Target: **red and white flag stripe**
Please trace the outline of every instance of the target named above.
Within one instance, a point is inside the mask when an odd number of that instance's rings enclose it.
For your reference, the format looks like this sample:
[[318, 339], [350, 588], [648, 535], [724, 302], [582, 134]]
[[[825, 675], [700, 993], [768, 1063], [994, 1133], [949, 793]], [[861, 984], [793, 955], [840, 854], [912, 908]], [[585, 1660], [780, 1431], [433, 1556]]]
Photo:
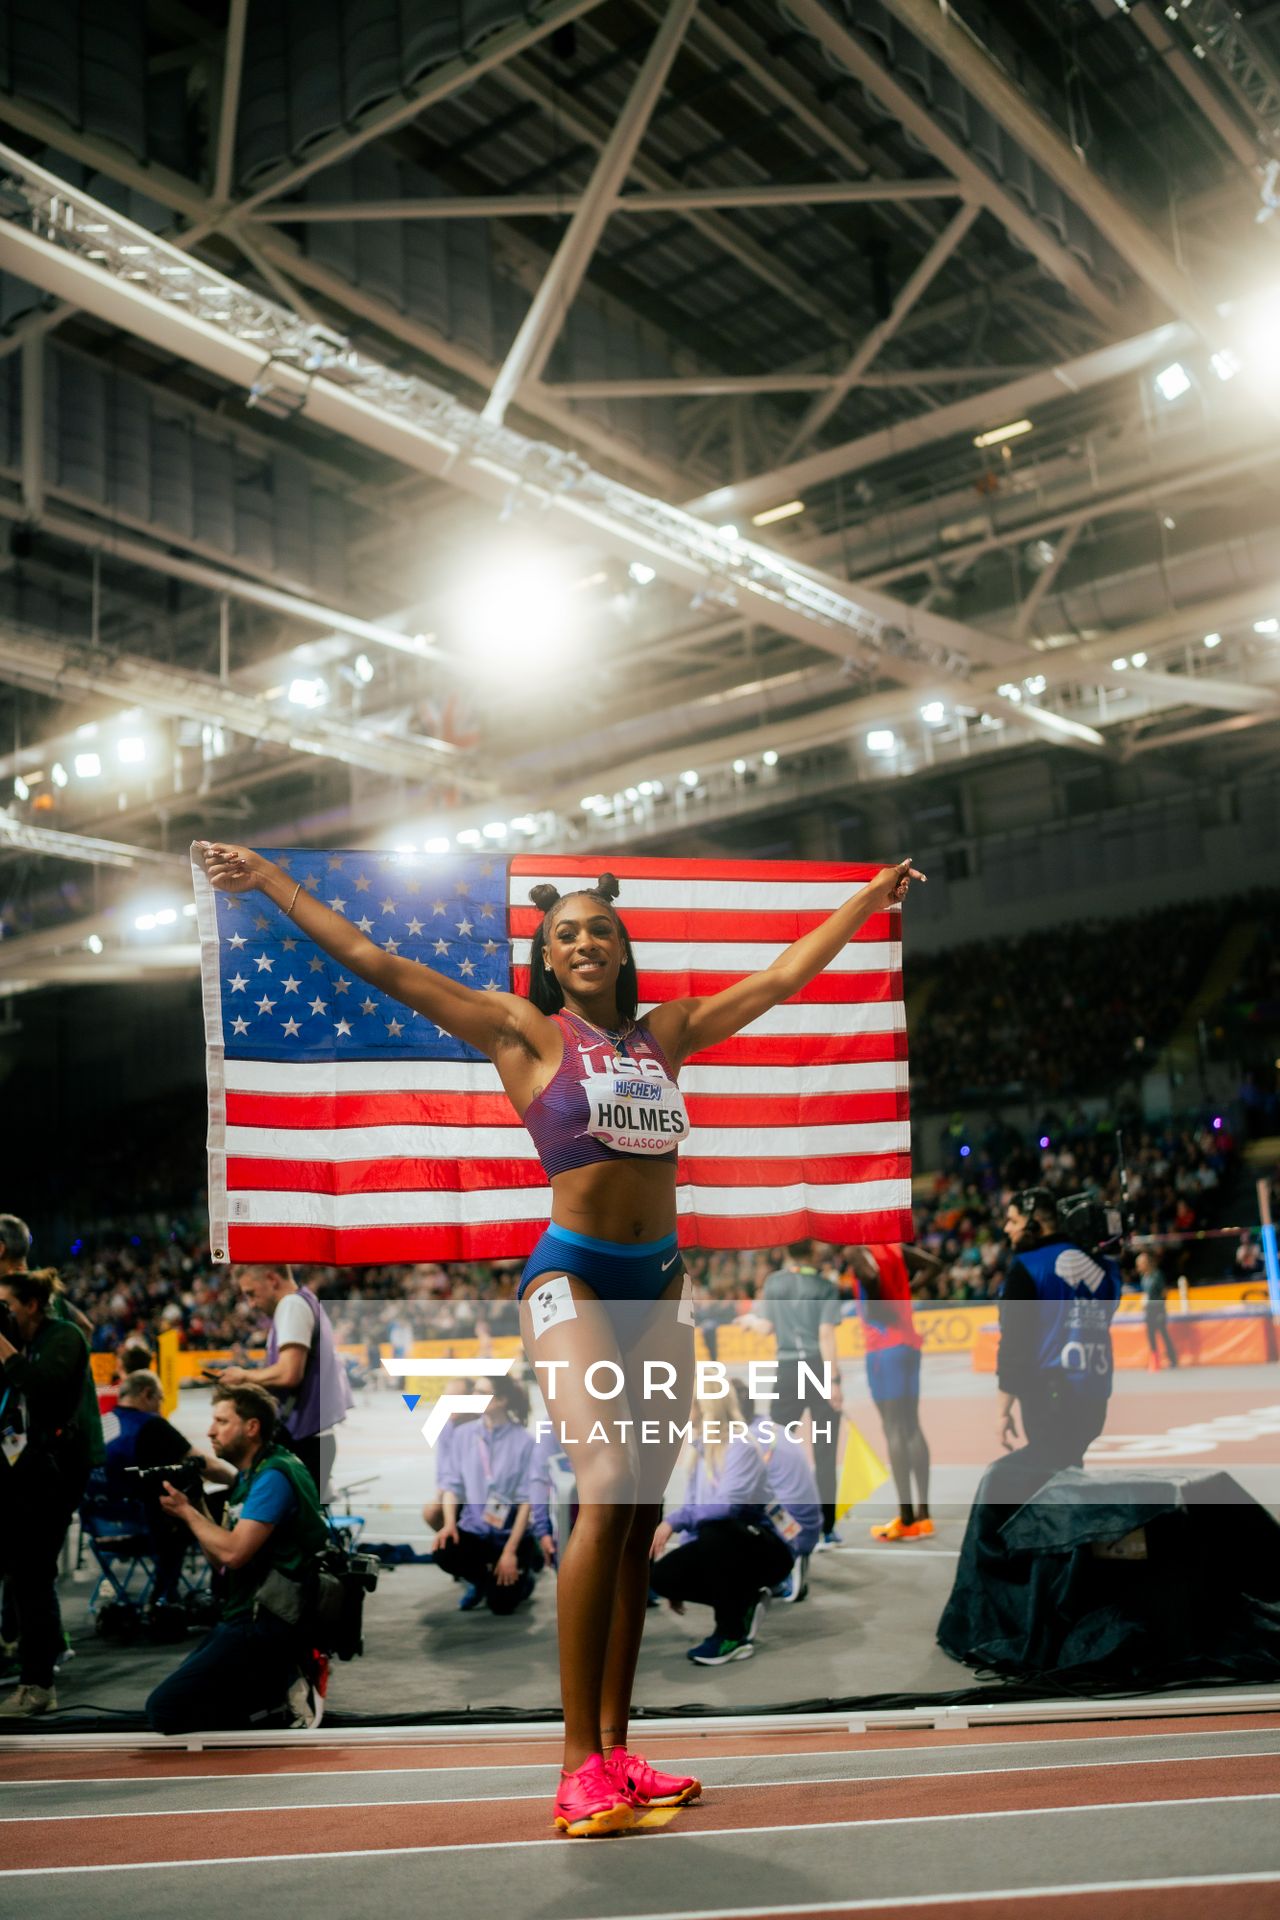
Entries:
[[[489, 1063], [419, 1059], [251, 1060], [220, 1060], [219, 1149], [229, 1257], [340, 1264], [521, 1256], [531, 1248], [550, 1214], [550, 1191], [529, 1140]], [[819, 978], [741, 1034], [689, 1061], [682, 1073], [692, 1131], [680, 1154], [677, 1202], [681, 1244], [706, 1248], [772, 1247], [808, 1235], [834, 1243], [899, 1241], [911, 1236], [910, 1138], [899, 912], [877, 914]], [[877, 869], [846, 864], [637, 859], [613, 861], [622, 889], [617, 904], [636, 947], [642, 1006], [715, 992], [768, 962], [847, 899]], [[513, 990], [526, 991], [530, 942], [540, 920], [527, 889], [545, 879], [566, 893], [598, 878], [599, 859], [523, 856], [508, 864], [509, 930]]]

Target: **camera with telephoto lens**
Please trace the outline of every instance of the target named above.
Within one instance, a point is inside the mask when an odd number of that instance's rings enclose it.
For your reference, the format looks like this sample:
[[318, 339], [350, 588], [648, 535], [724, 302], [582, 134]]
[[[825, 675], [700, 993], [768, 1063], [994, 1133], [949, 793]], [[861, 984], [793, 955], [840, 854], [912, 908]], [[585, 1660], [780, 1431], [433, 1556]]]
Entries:
[[202, 1459], [189, 1457], [177, 1462], [157, 1465], [124, 1467], [121, 1475], [128, 1484], [129, 1492], [142, 1497], [157, 1497], [163, 1493], [166, 1481], [191, 1500], [199, 1501], [202, 1495], [205, 1469]]

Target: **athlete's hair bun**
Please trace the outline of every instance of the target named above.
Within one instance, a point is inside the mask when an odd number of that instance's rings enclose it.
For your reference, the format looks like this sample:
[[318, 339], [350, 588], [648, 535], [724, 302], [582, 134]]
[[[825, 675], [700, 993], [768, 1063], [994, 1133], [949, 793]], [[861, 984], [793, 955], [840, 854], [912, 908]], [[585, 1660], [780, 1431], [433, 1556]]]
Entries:
[[529, 888], [529, 898], [544, 914], [557, 904], [561, 897], [558, 889], [551, 883], [545, 882]]
[[617, 899], [620, 893], [620, 885], [616, 877], [611, 873], [607, 872], [601, 875], [593, 891], [607, 901], [611, 902]]

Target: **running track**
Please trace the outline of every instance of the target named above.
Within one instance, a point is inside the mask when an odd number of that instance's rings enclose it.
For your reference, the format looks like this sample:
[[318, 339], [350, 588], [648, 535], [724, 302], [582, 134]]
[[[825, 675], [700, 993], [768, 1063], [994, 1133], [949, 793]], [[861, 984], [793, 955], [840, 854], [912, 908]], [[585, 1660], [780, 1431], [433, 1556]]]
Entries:
[[269, 1747], [82, 1746], [48, 1739], [0, 1747], [0, 1913], [49, 1920], [84, 1910], [109, 1920], [260, 1914], [273, 1920], [410, 1911], [513, 1920], [799, 1920], [800, 1915], [945, 1916], [967, 1920], [1257, 1920], [1280, 1915], [1280, 1712], [1232, 1713], [940, 1729], [848, 1731], [843, 1724], [734, 1731], [663, 1728], [642, 1744], [653, 1760], [695, 1769], [704, 1782], [703, 1802], [678, 1814], [654, 1813], [632, 1834], [608, 1841], [568, 1842], [552, 1836], [548, 1816], [557, 1755], [553, 1739], [525, 1734], [347, 1746], [316, 1735]]

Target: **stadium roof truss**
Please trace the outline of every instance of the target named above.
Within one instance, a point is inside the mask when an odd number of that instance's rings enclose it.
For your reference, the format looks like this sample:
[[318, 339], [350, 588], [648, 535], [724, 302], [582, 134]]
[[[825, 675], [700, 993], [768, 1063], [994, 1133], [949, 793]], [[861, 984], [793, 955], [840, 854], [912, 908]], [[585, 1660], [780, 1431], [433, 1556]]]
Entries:
[[[1147, 0], [1073, 21], [1069, 48], [1055, 0], [1025, 0], [1001, 13], [933, 0], [746, 0], [729, 15], [699, 0], [568, 0], [402, 8], [342, 51], [338, 0], [318, 0], [305, 43], [241, 0], [192, 10], [120, 9], [118, 61], [141, 58], [139, 99], [110, 113], [64, 77], [35, 90], [0, 76], [0, 518], [9, 530], [0, 579], [0, 776], [21, 783], [0, 819], [0, 867], [24, 873], [26, 932], [0, 950], [0, 979], [38, 985], [58, 946], [53, 860], [128, 871], [182, 839], [201, 808], [270, 840], [278, 829], [368, 840], [518, 821], [521, 844], [627, 845], [800, 807], [863, 785], [964, 769], [1034, 741], [1119, 764], [1215, 751], [1280, 718], [1280, 586], [1274, 567], [1275, 405], [1236, 354], [1238, 315], [1280, 283], [1275, 9], [1194, 0], [1172, 20]], [[590, 647], [537, 697], [486, 670], [459, 614], [458, 556], [519, 540], [562, 554]], [[167, 768], [118, 791], [48, 773], [124, 712], [168, 732]], [[875, 727], [899, 742], [891, 766], [863, 750]]]

